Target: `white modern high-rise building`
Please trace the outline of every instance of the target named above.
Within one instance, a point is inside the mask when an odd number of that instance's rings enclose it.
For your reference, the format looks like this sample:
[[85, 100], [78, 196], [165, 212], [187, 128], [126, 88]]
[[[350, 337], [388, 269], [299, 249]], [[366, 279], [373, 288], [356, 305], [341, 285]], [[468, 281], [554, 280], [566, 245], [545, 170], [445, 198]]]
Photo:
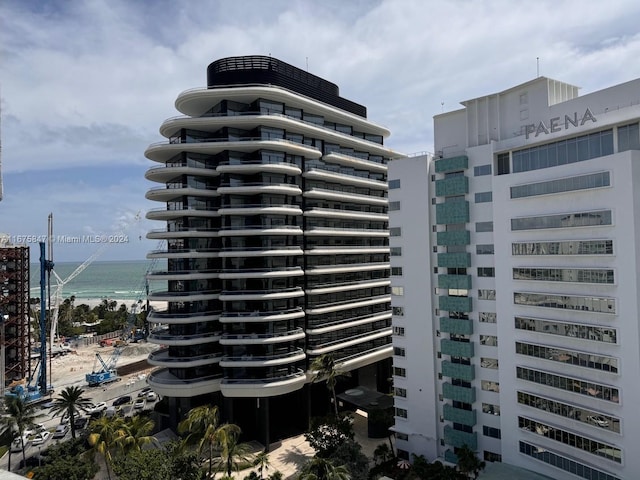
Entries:
[[456, 450], [466, 444], [482, 459], [516, 465], [556, 479], [584, 478], [609, 480], [640, 478], [640, 416], [637, 411], [640, 398], [640, 145], [640, 79], [579, 97], [576, 86], [541, 77], [504, 91], [463, 102], [463, 109], [435, 116], [435, 156], [394, 160], [389, 167], [390, 247], [391, 251], [395, 402], [397, 447], [401, 455], [422, 454], [428, 459], [456, 460]]

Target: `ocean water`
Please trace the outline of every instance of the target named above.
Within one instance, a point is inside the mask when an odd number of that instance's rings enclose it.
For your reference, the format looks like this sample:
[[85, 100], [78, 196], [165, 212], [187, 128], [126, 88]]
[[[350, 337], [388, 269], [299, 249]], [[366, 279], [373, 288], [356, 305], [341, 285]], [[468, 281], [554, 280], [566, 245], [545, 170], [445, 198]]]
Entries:
[[[89, 265], [77, 276], [63, 287], [62, 298], [68, 298], [73, 295], [78, 299], [101, 299], [105, 298], [121, 300], [134, 300], [146, 298], [145, 281], [145, 275], [152, 262], [147, 260], [140, 261], [96, 261]], [[31, 297], [40, 297], [40, 266], [38, 262], [30, 265], [30, 277]], [[54, 271], [65, 281], [82, 263], [62, 262], [54, 264]], [[53, 296], [56, 282], [52, 273], [51, 278], [51, 291]]]

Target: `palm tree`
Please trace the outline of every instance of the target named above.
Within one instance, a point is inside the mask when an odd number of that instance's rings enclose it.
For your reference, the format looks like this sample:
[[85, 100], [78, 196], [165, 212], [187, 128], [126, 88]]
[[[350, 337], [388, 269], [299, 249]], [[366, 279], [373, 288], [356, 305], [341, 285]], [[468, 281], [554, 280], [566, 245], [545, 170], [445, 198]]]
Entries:
[[189, 411], [187, 418], [182, 421], [178, 426], [178, 433], [189, 433], [186, 439], [187, 443], [193, 439], [199, 439], [199, 444], [198, 446], [200, 455], [206, 446], [208, 448], [209, 470], [208, 476], [210, 477], [212, 473], [212, 469], [213, 453], [216, 442], [216, 431], [218, 427], [219, 417], [219, 408], [215, 405], [202, 405]]
[[112, 454], [112, 449], [122, 441], [120, 439], [126, 436], [124, 420], [118, 416], [112, 417], [102, 417], [90, 423], [90, 428], [91, 432], [88, 438], [88, 442], [95, 450], [103, 455], [107, 472], [108, 478], [111, 479], [110, 470], [110, 465], [113, 459]]
[[270, 465], [269, 456], [266, 450], [265, 450], [258, 453], [255, 457], [253, 462], [253, 466], [258, 468], [260, 479], [263, 480], [264, 478], [263, 473], [269, 469]]
[[76, 386], [68, 386], [60, 393], [60, 397], [54, 400], [54, 404], [51, 408], [51, 412], [53, 416], [64, 415], [68, 415], [71, 429], [72, 438], [76, 439], [75, 417], [82, 412], [86, 412], [92, 405], [91, 400], [83, 396], [84, 390]]
[[329, 354], [323, 354], [314, 359], [310, 366], [310, 370], [314, 373], [313, 383], [319, 381], [326, 380], [326, 385], [331, 393], [336, 417], [338, 417], [338, 407], [335, 389], [337, 382], [340, 377], [346, 377], [351, 376], [349, 372], [340, 370], [336, 365], [333, 355]]
[[351, 476], [348, 470], [344, 465], [338, 466], [334, 466], [329, 459], [322, 458], [316, 456], [306, 463], [303, 467], [298, 480], [350, 480]]
[[475, 452], [465, 444], [455, 452], [458, 459], [457, 466], [459, 471], [467, 478], [471, 473], [474, 479], [477, 479], [479, 472], [485, 468], [486, 464], [484, 461], [480, 461], [476, 456]]
[[123, 424], [123, 429], [124, 435], [116, 439], [117, 443], [125, 454], [134, 451], [140, 451], [142, 446], [152, 443], [156, 441], [155, 437], [150, 435], [155, 425], [153, 420], [146, 416], [140, 415], [136, 415]]
[[239, 439], [241, 432], [240, 426], [233, 424], [225, 424], [216, 429], [215, 438], [217, 444], [220, 449], [220, 462], [227, 474], [227, 477], [231, 477], [233, 470], [238, 471], [239, 465], [248, 461], [250, 451], [248, 445], [243, 443], [239, 443]]
[[[17, 397], [9, 397], [6, 402], [6, 409], [8, 416], [4, 420], [12, 432], [17, 432], [17, 436], [12, 436], [14, 438], [20, 438], [22, 449], [23, 462], [26, 463], [26, 455], [24, 441], [24, 434], [25, 430], [33, 425], [36, 415], [34, 407], [20, 397], [16, 396]], [[9, 450], [8, 469], [10, 472], [11, 448]]]

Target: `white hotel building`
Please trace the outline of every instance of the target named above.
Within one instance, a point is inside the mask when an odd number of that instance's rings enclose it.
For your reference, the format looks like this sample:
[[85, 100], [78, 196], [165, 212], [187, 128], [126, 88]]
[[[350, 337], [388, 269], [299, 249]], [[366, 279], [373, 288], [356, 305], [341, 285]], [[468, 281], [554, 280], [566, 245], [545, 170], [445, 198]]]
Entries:
[[462, 109], [435, 116], [435, 157], [411, 157], [389, 163], [390, 247], [391, 251], [395, 402], [397, 447], [401, 455], [423, 454], [430, 462], [437, 458], [455, 462], [457, 449], [467, 444], [484, 460], [508, 463], [557, 479], [587, 478], [608, 480], [640, 478], [640, 304], [640, 133], [640, 79], [578, 97], [578, 87], [542, 77], [504, 91], [462, 102]]

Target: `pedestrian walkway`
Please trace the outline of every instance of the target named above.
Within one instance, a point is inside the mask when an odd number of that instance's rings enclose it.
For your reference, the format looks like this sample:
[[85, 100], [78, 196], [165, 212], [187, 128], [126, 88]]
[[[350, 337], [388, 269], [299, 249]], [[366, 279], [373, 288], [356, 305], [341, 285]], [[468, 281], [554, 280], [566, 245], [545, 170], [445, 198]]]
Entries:
[[[267, 471], [262, 473], [267, 476], [279, 470], [282, 474], [284, 479], [289, 479], [296, 478], [302, 467], [306, 462], [314, 456], [315, 452], [303, 435], [288, 438], [270, 445], [269, 456], [270, 467]], [[353, 427], [354, 427], [355, 439], [362, 447], [362, 452], [372, 461], [373, 457], [373, 453], [377, 446], [383, 443], [388, 443], [389, 439], [385, 438], [372, 439], [367, 437], [367, 418], [361, 414], [355, 413]], [[238, 480], [242, 480], [253, 470], [258, 473], [257, 469], [245, 469], [234, 476]]]

